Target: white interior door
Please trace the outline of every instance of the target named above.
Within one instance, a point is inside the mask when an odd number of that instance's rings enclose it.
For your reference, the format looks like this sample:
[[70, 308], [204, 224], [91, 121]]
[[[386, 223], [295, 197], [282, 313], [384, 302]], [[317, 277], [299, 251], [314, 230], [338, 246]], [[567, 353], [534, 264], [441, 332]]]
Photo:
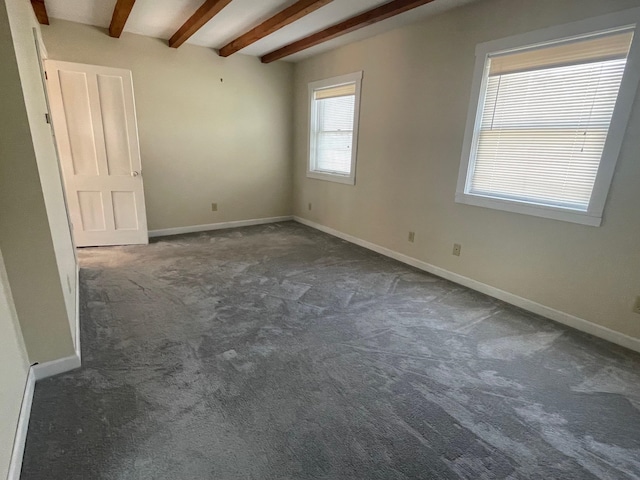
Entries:
[[141, 165], [131, 71], [106, 67], [47, 60], [45, 64], [54, 131], [58, 146], [69, 212], [73, 226], [73, 235], [77, 246], [98, 246], [148, 243], [148, 237]]

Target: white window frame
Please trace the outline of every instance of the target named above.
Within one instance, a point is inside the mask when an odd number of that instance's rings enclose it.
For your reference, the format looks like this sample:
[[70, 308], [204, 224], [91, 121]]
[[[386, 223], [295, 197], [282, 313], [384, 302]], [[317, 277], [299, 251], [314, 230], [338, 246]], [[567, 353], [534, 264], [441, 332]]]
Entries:
[[[307, 165], [307, 177], [310, 178], [329, 181], [351, 185], [355, 185], [355, 180], [357, 153], [359, 121], [361, 86], [363, 71], [334, 77], [309, 83], [308, 87], [309, 105], [309, 131]], [[349, 175], [336, 172], [327, 172], [317, 170], [315, 166], [316, 159], [315, 152], [315, 136], [317, 116], [316, 105], [314, 98], [314, 92], [320, 89], [348, 84], [355, 83], [355, 98], [350, 172]]]
[[[640, 79], [640, 7], [572, 23], [548, 28], [480, 44], [476, 48], [476, 60], [468, 115], [456, 192], [455, 201], [459, 203], [594, 226], [600, 226], [606, 201], [632, 109]], [[573, 210], [568, 208], [543, 205], [523, 201], [504, 199], [469, 193], [471, 168], [475, 154], [474, 147], [477, 143], [483, 108], [483, 99], [486, 88], [486, 78], [485, 69], [489, 55], [513, 52], [534, 46], [543, 46], [576, 37], [614, 29], [635, 26], [634, 36], [608, 134], [589, 205], [587, 211]]]

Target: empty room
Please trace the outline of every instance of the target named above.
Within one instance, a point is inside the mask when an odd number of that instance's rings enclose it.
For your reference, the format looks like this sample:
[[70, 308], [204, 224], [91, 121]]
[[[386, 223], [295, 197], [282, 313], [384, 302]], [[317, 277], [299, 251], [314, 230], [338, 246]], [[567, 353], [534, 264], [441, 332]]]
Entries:
[[311, 480], [507, 479], [640, 480], [640, 159], [640, 0], [2, 0], [0, 7], [0, 393], [0, 477], [9, 480]]

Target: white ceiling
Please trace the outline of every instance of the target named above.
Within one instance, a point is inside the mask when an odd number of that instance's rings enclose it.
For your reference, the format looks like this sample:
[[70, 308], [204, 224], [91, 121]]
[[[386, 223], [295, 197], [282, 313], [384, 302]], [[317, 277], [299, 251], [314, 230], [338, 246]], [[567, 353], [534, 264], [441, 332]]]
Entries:
[[[186, 42], [217, 49], [295, 2], [297, 0], [234, 0]], [[261, 56], [299, 39], [360, 13], [385, 3], [390, 0], [335, 0], [309, 15], [242, 50], [242, 54]], [[137, 0], [123, 31], [159, 38], [169, 39], [205, 0]], [[286, 58], [287, 61], [298, 61], [316, 54], [414, 22], [429, 16], [476, 0], [436, 0], [432, 3], [335, 39]], [[46, 0], [47, 11], [50, 17], [103, 27], [109, 26], [116, 0]]]

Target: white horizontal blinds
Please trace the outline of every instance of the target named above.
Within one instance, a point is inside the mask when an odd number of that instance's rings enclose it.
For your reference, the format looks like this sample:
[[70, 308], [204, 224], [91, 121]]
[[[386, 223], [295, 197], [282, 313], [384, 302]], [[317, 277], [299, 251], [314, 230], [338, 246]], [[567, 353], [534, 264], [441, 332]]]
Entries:
[[[584, 211], [588, 208], [624, 71], [632, 34], [626, 32], [535, 49], [535, 55], [529, 57], [530, 65], [525, 62], [528, 52], [519, 52], [490, 58], [489, 76], [468, 193], [575, 209]], [[585, 44], [595, 53], [589, 58]], [[544, 63], [545, 51], [550, 54]]]
[[315, 170], [349, 175], [351, 170], [354, 114], [355, 110], [355, 83], [343, 85], [317, 90], [314, 93], [317, 114], [315, 138]]

